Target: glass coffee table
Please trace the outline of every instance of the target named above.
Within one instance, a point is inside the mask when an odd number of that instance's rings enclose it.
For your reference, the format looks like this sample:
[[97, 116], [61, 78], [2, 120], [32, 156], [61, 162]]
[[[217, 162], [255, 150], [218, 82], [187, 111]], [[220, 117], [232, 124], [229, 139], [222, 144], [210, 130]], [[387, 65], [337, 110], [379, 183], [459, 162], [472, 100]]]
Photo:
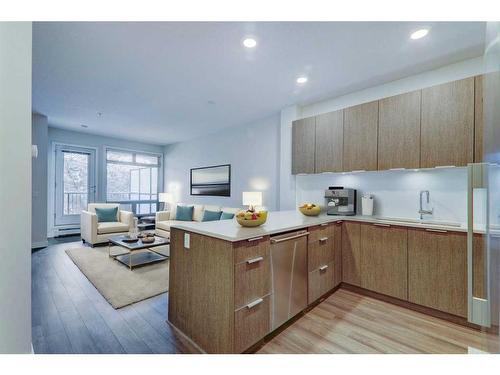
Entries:
[[[162, 254], [154, 250], [155, 247], [169, 245], [170, 242], [168, 238], [156, 236], [154, 242], [148, 243], [143, 243], [140, 238], [138, 241], [130, 243], [123, 240], [127, 237], [124, 235], [111, 237], [108, 242], [108, 255], [116, 260], [129, 267], [130, 270], [136, 267], [159, 262], [167, 260], [169, 257]], [[111, 255], [111, 245], [115, 245], [127, 249], [127, 253]]]

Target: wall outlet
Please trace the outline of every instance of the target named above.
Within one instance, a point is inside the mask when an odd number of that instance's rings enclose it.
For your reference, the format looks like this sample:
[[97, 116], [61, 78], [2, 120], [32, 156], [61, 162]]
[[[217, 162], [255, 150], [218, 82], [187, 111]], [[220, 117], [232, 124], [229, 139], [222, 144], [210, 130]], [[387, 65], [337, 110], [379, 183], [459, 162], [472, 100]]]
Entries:
[[190, 235], [189, 233], [185, 233], [184, 236], [184, 248], [189, 249], [190, 247]]

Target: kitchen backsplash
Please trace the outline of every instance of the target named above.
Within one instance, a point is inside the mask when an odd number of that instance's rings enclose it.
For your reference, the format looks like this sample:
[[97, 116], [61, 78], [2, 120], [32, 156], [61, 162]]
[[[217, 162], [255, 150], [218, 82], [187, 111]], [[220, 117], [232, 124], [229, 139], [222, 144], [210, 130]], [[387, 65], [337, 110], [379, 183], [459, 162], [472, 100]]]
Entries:
[[[419, 191], [428, 189], [430, 193], [430, 207], [434, 207], [434, 214], [424, 216], [430, 219], [466, 223], [467, 204], [467, 168], [449, 168], [447, 169], [433, 169], [344, 173], [332, 173], [312, 175], [297, 175], [296, 180], [296, 203], [312, 202], [325, 206], [324, 190], [331, 186], [340, 186], [357, 189], [357, 213], [361, 214], [361, 194], [371, 194], [375, 196], [374, 211], [375, 216], [407, 218], [419, 218]], [[475, 216], [480, 218], [484, 209], [476, 203]], [[491, 214], [492, 223], [497, 223], [498, 215]], [[478, 218], [476, 222], [484, 222]], [[475, 201], [480, 202], [481, 198]]]

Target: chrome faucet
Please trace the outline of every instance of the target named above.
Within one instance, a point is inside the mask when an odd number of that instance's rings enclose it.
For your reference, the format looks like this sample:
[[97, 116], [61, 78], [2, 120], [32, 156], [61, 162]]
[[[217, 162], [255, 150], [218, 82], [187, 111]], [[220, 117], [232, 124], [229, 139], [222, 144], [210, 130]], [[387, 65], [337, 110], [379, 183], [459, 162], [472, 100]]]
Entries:
[[433, 208], [432, 208], [429, 210], [424, 210], [423, 207], [423, 196], [425, 193], [426, 197], [426, 202], [428, 206], [430, 202], [430, 192], [427, 190], [423, 191], [420, 191], [420, 208], [418, 212], [420, 214], [420, 218], [421, 220], [423, 219], [423, 215], [426, 214], [432, 215], [433, 213]]

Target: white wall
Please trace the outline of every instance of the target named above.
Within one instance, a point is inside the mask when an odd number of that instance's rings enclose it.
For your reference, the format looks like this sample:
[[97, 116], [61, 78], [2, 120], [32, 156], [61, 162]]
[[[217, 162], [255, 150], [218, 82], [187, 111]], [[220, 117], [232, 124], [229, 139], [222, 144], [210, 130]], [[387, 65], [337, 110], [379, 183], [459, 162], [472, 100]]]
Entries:
[[31, 79], [32, 27], [31, 22], [0, 22], [0, 177], [0, 267], [0, 353], [31, 353], [31, 176]]
[[[53, 233], [53, 228], [54, 222], [53, 218], [54, 208], [54, 173], [55, 169], [54, 158], [52, 147], [53, 143], [59, 143], [71, 145], [88, 147], [96, 149], [96, 160], [97, 194], [96, 201], [101, 202], [106, 202], [106, 165], [105, 156], [107, 147], [111, 147], [121, 149], [153, 153], [163, 155], [163, 146], [147, 144], [143, 143], [123, 140], [80, 132], [71, 131], [50, 127], [50, 120], [49, 118], [48, 139], [49, 143], [48, 148], [48, 186], [48, 236], [51, 237]], [[160, 170], [160, 180], [159, 191], [163, 189], [162, 183], [163, 181], [162, 170]]]
[[48, 124], [47, 117], [43, 115], [32, 113], [32, 143], [38, 147], [38, 157], [32, 161], [32, 248], [38, 248], [47, 246], [47, 187], [48, 181], [47, 177], [48, 167]]
[[[166, 191], [172, 192], [177, 202], [207, 204], [215, 204], [224, 206], [241, 207], [242, 191], [263, 191], [263, 205], [270, 210], [276, 210], [278, 206], [279, 178], [279, 117], [275, 116], [244, 127], [233, 128], [208, 136], [190, 141], [165, 146], [165, 187]], [[221, 164], [231, 164], [231, 197], [190, 196], [190, 169], [193, 168]]]
[[[289, 208], [304, 200], [309, 195], [308, 191], [315, 183], [318, 190], [325, 190], [333, 177], [328, 177], [313, 175], [294, 177], [290, 173], [291, 157], [290, 143], [291, 135], [291, 122], [296, 119], [308, 117], [371, 101], [435, 85], [484, 73], [485, 67], [482, 58], [475, 58], [409, 77], [339, 97], [303, 106], [295, 110], [296, 117], [292, 116], [294, 111], [289, 108], [282, 110], [281, 135], [281, 165], [288, 169], [281, 171], [282, 177], [292, 189], [294, 185], [292, 181], [296, 181], [295, 186], [296, 190], [295, 194], [286, 194], [280, 202], [281, 206]], [[412, 173], [397, 175], [366, 172], [356, 175], [353, 186], [343, 183], [348, 187], [361, 187], [366, 190], [377, 189], [381, 191], [388, 191], [393, 188], [393, 193], [399, 189], [410, 187], [399, 180], [400, 176], [411, 180]], [[441, 170], [431, 172], [424, 172], [424, 176], [432, 176], [425, 180], [420, 180], [419, 185], [424, 189], [429, 189], [428, 186], [449, 186], [454, 197], [458, 199], [460, 189], [454, 190], [453, 182], [457, 181], [457, 175]], [[443, 218], [465, 218], [465, 205], [460, 203], [458, 207], [447, 207], [453, 200], [445, 199], [441, 204], [446, 206], [438, 211]], [[398, 209], [407, 216], [414, 211], [415, 198], [405, 199], [402, 194], [398, 200]], [[379, 203], [378, 213], [391, 212], [384, 209], [385, 203], [391, 200], [382, 199]], [[414, 195], [415, 191], [410, 189], [409, 193]], [[462, 195], [459, 201], [463, 202]], [[437, 198], [439, 194], [432, 195]], [[348, 179], [349, 184], [353, 180]]]

